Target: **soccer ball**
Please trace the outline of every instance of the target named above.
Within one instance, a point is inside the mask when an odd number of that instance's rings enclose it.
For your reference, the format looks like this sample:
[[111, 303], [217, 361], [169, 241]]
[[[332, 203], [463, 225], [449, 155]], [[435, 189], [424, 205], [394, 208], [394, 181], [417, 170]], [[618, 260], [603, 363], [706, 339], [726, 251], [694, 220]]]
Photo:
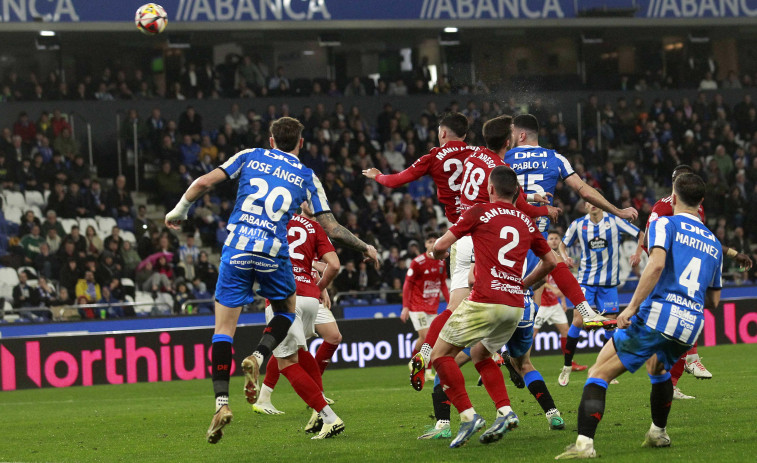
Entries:
[[135, 24], [138, 30], [143, 33], [149, 35], [155, 35], [164, 31], [168, 22], [167, 15], [163, 7], [154, 3], [149, 3], [142, 6], [136, 11], [135, 18]]

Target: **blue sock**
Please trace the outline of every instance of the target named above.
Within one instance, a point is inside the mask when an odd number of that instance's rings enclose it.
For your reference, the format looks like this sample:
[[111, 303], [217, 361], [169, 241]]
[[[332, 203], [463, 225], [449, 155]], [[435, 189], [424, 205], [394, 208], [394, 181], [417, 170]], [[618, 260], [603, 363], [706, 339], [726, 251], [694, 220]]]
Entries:
[[569, 326], [568, 337], [572, 337], [576, 338], [580, 336], [581, 329], [572, 324]]
[[525, 382], [526, 387], [528, 387], [532, 382], [537, 381], [543, 381], [543, 377], [542, 376], [537, 370], [534, 370], [527, 373], [526, 374], [523, 378]]

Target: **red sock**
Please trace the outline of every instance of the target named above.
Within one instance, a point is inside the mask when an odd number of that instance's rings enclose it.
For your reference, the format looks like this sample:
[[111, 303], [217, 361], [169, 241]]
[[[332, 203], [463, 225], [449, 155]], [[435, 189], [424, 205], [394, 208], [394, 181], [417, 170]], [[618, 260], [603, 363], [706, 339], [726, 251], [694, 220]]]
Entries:
[[697, 343], [695, 343], [690, 350], [686, 352], [686, 355], [693, 355], [698, 353], [697, 350]]
[[263, 383], [265, 385], [272, 389], [274, 389], [278, 381], [280, 376], [280, 372], [278, 366], [278, 362], [274, 356], [271, 356], [267, 364], [266, 369], [265, 377]]
[[550, 274], [553, 278], [560, 291], [569, 299], [574, 306], [586, 301], [585, 297], [574, 275], [570, 271], [568, 267], [564, 262], [560, 262]]
[[460, 369], [455, 362], [453, 357], [447, 356], [436, 359], [433, 363], [433, 365], [439, 375], [441, 384], [448, 387], [445, 391], [449, 399], [455, 406], [459, 412], [472, 408], [472, 404], [466, 391], [464, 378]]
[[288, 379], [296, 393], [304, 400], [306, 404], [315, 410], [320, 412], [327, 404], [320, 389], [312, 379], [299, 364], [293, 364], [281, 370], [281, 373]]
[[679, 358], [679, 359], [670, 370], [671, 378], [673, 385], [675, 386], [682, 375], [684, 371], [685, 362], [686, 354], [685, 354]]
[[310, 376], [319, 388], [321, 392], [323, 391], [322, 378], [320, 369], [315, 359], [310, 352], [304, 349], [300, 349], [298, 352], [298, 362], [306, 373]]
[[414, 348], [411, 355], [411, 358], [415, 356], [419, 351], [419, 349], [418, 348]]
[[564, 354], [568, 353], [567, 352], [567, 337], [565, 336], [561, 336], [560, 338], [561, 348], [561, 352]]
[[330, 360], [340, 345], [331, 344], [324, 341], [319, 347], [315, 355], [315, 359], [318, 364], [321, 373], [322, 375], [330, 362]]
[[502, 372], [497, 366], [492, 358], [488, 358], [475, 364], [475, 367], [481, 376], [484, 386], [495, 404], [495, 408], [499, 409], [501, 407], [510, 405], [510, 400], [508, 396]]
[[429, 327], [428, 331], [426, 335], [424, 343], [429, 344], [433, 348], [437, 340], [442, 329], [453, 312], [449, 310], [445, 310], [435, 318]]

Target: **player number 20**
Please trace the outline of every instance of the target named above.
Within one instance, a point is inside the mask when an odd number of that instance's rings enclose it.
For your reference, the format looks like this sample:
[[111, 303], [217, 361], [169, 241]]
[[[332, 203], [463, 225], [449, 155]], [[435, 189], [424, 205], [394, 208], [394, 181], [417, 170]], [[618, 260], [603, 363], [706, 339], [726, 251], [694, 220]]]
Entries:
[[501, 229], [500, 236], [501, 239], [508, 241], [503, 247], [501, 247], [498, 253], [498, 261], [504, 266], [509, 267], [513, 267], [516, 262], [510, 259], [506, 258], [506, 254], [513, 249], [519, 244], [519, 233], [517, 229], [511, 226], [506, 226]]
[[[292, 202], [292, 196], [288, 189], [280, 186], [274, 188], [268, 195], [269, 186], [265, 179], [258, 178], [254, 178], [250, 179], [250, 186], [257, 188], [257, 191], [249, 195], [242, 204], [242, 211], [259, 216], [265, 211], [269, 219], [274, 222], [279, 221], [288, 210]], [[256, 204], [255, 201], [265, 196], [264, 207]], [[280, 206], [275, 210], [275, 204], [280, 197], [283, 200]]]

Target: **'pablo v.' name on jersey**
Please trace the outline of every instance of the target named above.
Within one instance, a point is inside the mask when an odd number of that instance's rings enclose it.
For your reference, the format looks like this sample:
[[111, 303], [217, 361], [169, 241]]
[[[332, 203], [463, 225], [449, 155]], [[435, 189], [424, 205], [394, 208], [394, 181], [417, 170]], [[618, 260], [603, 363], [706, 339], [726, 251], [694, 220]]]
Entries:
[[[564, 179], [575, 173], [570, 163], [565, 157], [553, 150], [537, 146], [523, 145], [506, 152], [504, 159], [516, 173], [523, 190], [528, 194], [538, 194], [544, 197], [546, 193], [554, 194], [557, 183], [560, 179]], [[539, 217], [535, 221], [540, 231], [544, 233], [548, 230], [550, 221], [548, 217]], [[551, 205], [552, 198], [548, 197]]]
[[711, 231], [706, 228], [698, 218], [688, 214], [680, 214], [670, 217], [662, 217], [651, 223], [649, 229], [649, 240], [650, 248], [659, 247], [667, 252], [665, 266], [658, 282], [652, 292], [641, 305], [638, 315], [648, 327], [656, 330], [687, 345], [692, 345], [697, 339], [703, 328], [705, 295], [708, 288], [720, 289], [722, 285], [722, 246]]
[[224, 163], [221, 167], [231, 179], [239, 177], [239, 186], [236, 202], [227, 227], [229, 234], [224, 244], [237, 250], [257, 253], [275, 257], [288, 257], [287, 224], [295, 211], [303, 201], [308, 201], [316, 214], [320, 212], [329, 211], [327, 199], [319, 180], [309, 168], [300, 163], [296, 156], [274, 149], [256, 148], [239, 152]]

